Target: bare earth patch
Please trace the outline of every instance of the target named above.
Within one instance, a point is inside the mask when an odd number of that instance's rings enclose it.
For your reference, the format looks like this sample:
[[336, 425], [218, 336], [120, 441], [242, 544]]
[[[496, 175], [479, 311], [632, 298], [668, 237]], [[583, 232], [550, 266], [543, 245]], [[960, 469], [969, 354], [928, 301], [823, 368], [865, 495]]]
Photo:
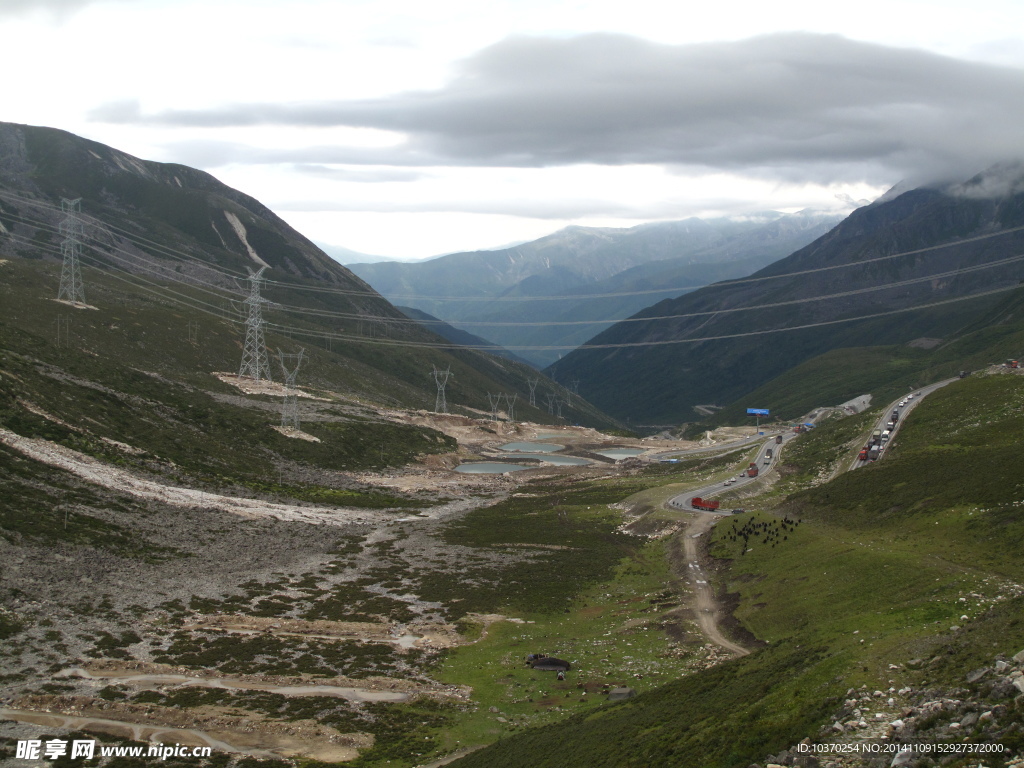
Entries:
[[320, 439], [295, 427], [289, 426], [277, 426], [273, 425], [270, 427], [286, 437], [305, 440], [311, 442], [321, 442]]
[[[160, 741], [161, 731], [173, 731], [164, 737], [169, 741], [190, 735], [197, 741], [222, 748], [231, 747], [229, 751], [254, 753], [269, 752], [284, 756], [303, 756], [316, 759], [337, 761], [355, 759], [359, 749], [373, 746], [373, 736], [365, 733], [343, 733], [312, 720], [281, 722], [270, 720], [261, 714], [249, 712], [242, 713], [225, 708], [196, 707], [185, 710], [148, 704], [114, 702], [80, 696], [30, 695], [17, 698], [6, 715], [27, 722], [39, 722], [39, 715], [61, 715], [74, 718], [79, 728], [120, 736], [143, 736]], [[131, 726], [144, 726], [147, 734]]]
[[138, 498], [156, 501], [175, 506], [207, 508], [211, 507], [249, 518], [270, 517], [284, 521], [297, 521], [315, 524], [328, 524], [341, 525], [377, 522], [383, 519], [380, 515], [362, 510], [357, 511], [345, 508], [303, 507], [240, 497], [231, 497], [185, 488], [170, 486], [141, 478], [125, 470], [110, 466], [94, 458], [52, 442], [40, 439], [23, 437], [0, 427], [0, 442], [38, 461], [70, 472], [91, 483]]

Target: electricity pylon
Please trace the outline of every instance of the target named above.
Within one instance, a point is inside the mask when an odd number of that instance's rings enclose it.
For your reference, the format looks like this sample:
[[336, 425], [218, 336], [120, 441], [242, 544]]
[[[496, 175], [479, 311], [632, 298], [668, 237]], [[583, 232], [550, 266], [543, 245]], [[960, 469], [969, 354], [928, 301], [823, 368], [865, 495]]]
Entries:
[[262, 306], [266, 301], [260, 294], [263, 273], [267, 267], [261, 267], [256, 273], [249, 270], [250, 293], [243, 303], [249, 307], [246, 323], [246, 335], [239, 377], [249, 377], [256, 381], [263, 379], [272, 380], [264, 339], [262, 311]]
[[[285, 394], [282, 409], [282, 415], [281, 426], [285, 427], [290, 426], [300, 429], [298, 400], [295, 388], [297, 374], [303, 360], [304, 348], [300, 348], [299, 353], [285, 354], [278, 348], [278, 356], [285, 380]], [[294, 368], [289, 368], [289, 364], [293, 364]]]
[[518, 392], [511, 395], [506, 393], [504, 396], [509, 422], [514, 423], [515, 420], [514, 415], [514, 409], [515, 403], [518, 397]]
[[502, 394], [492, 395], [491, 393], [487, 393], [487, 395], [491, 411], [491, 421], [497, 421], [502, 397]]
[[448, 413], [445, 392], [445, 388], [448, 381], [451, 376], [450, 367], [441, 372], [434, 366], [432, 374], [437, 386], [437, 393], [434, 411], [438, 413]]
[[59, 229], [63, 238], [61, 244], [63, 263], [58, 298], [73, 304], [85, 304], [84, 288], [80, 272], [79, 259], [81, 252], [81, 241], [84, 236], [84, 225], [79, 217], [81, 198], [70, 200], [62, 198], [61, 205], [66, 217], [59, 223]]
[[527, 381], [530, 390], [529, 401], [529, 405], [536, 407], [536, 389], [539, 382], [539, 378], [528, 378]]

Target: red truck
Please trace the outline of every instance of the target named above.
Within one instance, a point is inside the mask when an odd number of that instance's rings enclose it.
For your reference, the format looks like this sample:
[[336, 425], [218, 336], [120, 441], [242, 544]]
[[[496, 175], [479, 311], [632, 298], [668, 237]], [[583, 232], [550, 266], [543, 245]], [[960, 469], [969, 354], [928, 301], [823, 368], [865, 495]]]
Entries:
[[748, 477], [757, 477], [759, 472], [758, 466], [755, 462], [751, 462], [746, 473]]
[[720, 505], [720, 502], [716, 500], [704, 499], [700, 497], [695, 497], [691, 499], [691, 505], [696, 509], [708, 511], [714, 511], [718, 509]]
[[865, 446], [860, 452], [858, 456], [858, 460], [863, 461], [867, 461], [869, 452], [869, 447]]

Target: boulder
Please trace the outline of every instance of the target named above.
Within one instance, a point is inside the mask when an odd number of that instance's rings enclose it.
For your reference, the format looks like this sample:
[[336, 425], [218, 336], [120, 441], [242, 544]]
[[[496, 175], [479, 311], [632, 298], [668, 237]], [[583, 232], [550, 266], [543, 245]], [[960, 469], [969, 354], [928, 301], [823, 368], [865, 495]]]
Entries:
[[976, 669], [970, 672], [966, 675], [966, 679], [967, 683], [972, 684], [977, 682], [986, 676], [990, 671], [988, 667]]

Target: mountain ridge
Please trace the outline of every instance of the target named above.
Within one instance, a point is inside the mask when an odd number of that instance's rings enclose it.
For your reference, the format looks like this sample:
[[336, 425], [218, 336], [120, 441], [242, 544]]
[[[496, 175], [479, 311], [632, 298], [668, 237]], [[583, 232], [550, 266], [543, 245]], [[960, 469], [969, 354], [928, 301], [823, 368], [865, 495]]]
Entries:
[[[662, 302], [634, 316], [664, 319], [619, 324], [590, 340], [593, 345], [611, 345], [610, 350], [578, 349], [547, 369], [549, 374], [581, 379], [581, 390], [596, 402], [614, 407], [620, 417], [627, 415], [614, 393], [629, 385], [638, 393], [640, 406], [633, 418], [686, 421], [692, 419], [692, 406], [705, 403], [728, 404], [803, 361], [836, 347], [904, 343], [920, 336], [946, 338], [971, 321], [978, 309], [961, 300], [991, 290], [1013, 288], [1024, 276], [1024, 266], [1018, 256], [1024, 247], [1024, 196], [1011, 184], [1002, 195], [985, 197], [956, 194], [954, 184], [917, 188], [858, 210], [816, 241], [745, 279], [708, 286], [679, 298]], [[938, 309], [913, 308], [948, 299], [956, 301]], [[985, 174], [973, 178], [979, 187]]]
[[[571, 226], [537, 240], [511, 248], [453, 254], [425, 262], [351, 265], [353, 271], [394, 301], [420, 309], [472, 333], [479, 327], [485, 336], [541, 366], [555, 361], [558, 352], [545, 347], [574, 347], [604, 329], [613, 321], [630, 315], [660, 299], [675, 296], [712, 280], [740, 276], [790, 253], [823, 233], [842, 217], [833, 214], [809, 211], [796, 214], [765, 212], [742, 220], [693, 218], [675, 222], [653, 222], [626, 229]], [[542, 323], [575, 319], [595, 320], [567, 335]], [[641, 273], [646, 283], [642, 292], [629, 287]], [[526, 319], [533, 327], [515, 326]], [[624, 294], [611, 298], [597, 294], [610, 294]]]

